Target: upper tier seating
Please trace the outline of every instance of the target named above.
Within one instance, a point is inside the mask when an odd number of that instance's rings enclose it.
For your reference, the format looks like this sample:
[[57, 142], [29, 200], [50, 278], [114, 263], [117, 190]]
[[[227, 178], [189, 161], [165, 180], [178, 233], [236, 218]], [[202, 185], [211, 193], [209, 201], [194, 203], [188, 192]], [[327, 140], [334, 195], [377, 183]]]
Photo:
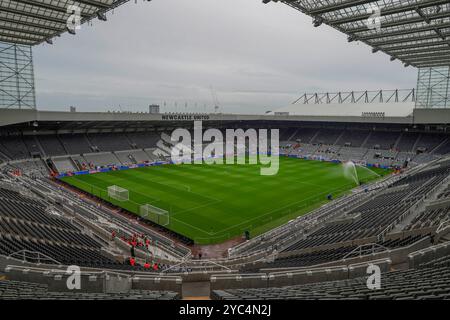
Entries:
[[311, 142], [315, 144], [317, 144], [334, 145], [335, 143], [342, 133], [342, 130], [326, 129], [321, 129], [317, 135]]
[[25, 159], [30, 158], [30, 154], [26, 146], [20, 136], [12, 136], [8, 137], [1, 137], [0, 140], [0, 146], [2, 153], [3, 153], [11, 159]]
[[142, 149], [155, 147], [157, 142], [160, 138], [160, 134], [156, 132], [141, 132], [137, 133], [128, 133], [127, 136], [131, 142], [135, 144], [136, 148]]
[[38, 155], [43, 156], [39, 143], [36, 137], [37, 136], [23, 136], [23, 141], [26, 146], [28, 150], [30, 155]]
[[88, 139], [92, 145], [97, 147], [99, 151], [111, 151], [124, 150], [128, 150], [132, 149], [131, 144], [126, 135], [120, 134], [100, 133], [102, 134], [89, 134]]
[[93, 151], [85, 135], [81, 134], [63, 134], [65, 135], [60, 135], [59, 138], [67, 151], [70, 155], [75, 155], [88, 153], [93, 152]]
[[[438, 134], [421, 134], [418, 141], [416, 145], [417, 149], [423, 148], [425, 151], [430, 152], [441, 144], [446, 138], [446, 136]], [[415, 151], [417, 150], [412, 150]]]
[[291, 139], [294, 141], [302, 142], [304, 144], [310, 143], [313, 137], [318, 133], [318, 129], [306, 128], [299, 128], [296, 133], [294, 137]]
[[353, 147], [356, 148], [361, 147], [361, 146], [369, 135], [369, 131], [353, 130], [346, 130], [343, 134], [339, 139], [336, 144], [343, 146]]
[[57, 156], [63, 155], [67, 154], [67, 153], [64, 147], [60, 141], [57, 136], [51, 135], [43, 135], [38, 137], [38, 139], [46, 155]]
[[449, 152], [450, 154], [450, 139], [446, 139], [448, 140], [443, 144], [440, 145], [435, 151], [436, 154], [447, 155]]
[[366, 148], [380, 149], [389, 150], [393, 148], [394, 148], [396, 142], [400, 135], [399, 133], [395, 132], [384, 132], [372, 131], [370, 136], [365, 145]]
[[409, 133], [403, 132], [396, 148], [396, 149], [403, 152], [412, 152], [413, 148], [419, 137], [419, 134], [413, 133]]

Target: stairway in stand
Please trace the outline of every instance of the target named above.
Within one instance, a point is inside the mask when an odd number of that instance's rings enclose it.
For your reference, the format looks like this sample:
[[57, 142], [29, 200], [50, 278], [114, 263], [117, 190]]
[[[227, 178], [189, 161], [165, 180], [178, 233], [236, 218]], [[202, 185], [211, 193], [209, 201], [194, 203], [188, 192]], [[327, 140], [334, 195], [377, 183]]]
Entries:
[[182, 289], [182, 299], [185, 300], [210, 300], [210, 282], [208, 281], [204, 281], [200, 282], [183, 282]]

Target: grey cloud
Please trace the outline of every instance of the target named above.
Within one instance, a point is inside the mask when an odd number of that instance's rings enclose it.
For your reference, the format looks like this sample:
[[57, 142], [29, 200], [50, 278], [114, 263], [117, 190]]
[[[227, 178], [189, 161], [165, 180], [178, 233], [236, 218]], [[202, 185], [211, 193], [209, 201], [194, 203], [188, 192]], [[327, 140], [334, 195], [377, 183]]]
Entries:
[[42, 109], [65, 109], [72, 104], [82, 110], [106, 110], [120, 106], [132, 110], [145, 110], [147, 105], [153, 103], [165, 104], [165, 111], [184, 111], [186, 101], [190, 111], [211, 111], [213, 104], [209, 86], [214, 87], [224, 112], [258, 113], [283, 107], [305, 92], [320, 91], [413, 88], [416, 81], [416, 71], [411, 68], [406, 69], [398, 62], [390, 62], [388, 57], [382, 54], [371, 54], [370, 48], [362, 44], [347, 43], [345, 36], [326, 26], [314, 29], [310, 18], [280, 3], [265, 5], [259, 0], [154, 0], [149, 2], [128, 3], [108, 15], [108, 22], [94, 21], [92, 26], [84, 25], [75, 37], [67, 34], [54, 40], [54, 46], [42, 45], [34, 49], [38, 106]]

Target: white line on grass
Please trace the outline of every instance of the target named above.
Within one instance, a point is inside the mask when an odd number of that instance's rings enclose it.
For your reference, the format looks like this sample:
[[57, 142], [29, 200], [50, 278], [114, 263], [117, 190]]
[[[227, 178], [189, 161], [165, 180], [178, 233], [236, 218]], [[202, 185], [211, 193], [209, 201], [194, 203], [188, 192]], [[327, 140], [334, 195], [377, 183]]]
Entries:
[[185, 210], [179, 211], [175, 213], [173, 213], [173, 216], [180, 215], [178, 214], [184, 213], [201, 208], [210, 206], [214, 204], [216, 204], [222, 202], [222, 200], [212, 200], [207, 203], [202, 204]]
[[[231, 227], [226, 228], [211, 235], [217, 235], [218, 233], [222, 233], [231, 229], [242, 225], [257, 219], [261, 219], [261, 218], [280, 210], [302, 203], [316, 197], [320, 195], [325, 195], [333, 192], [342, 190], [345, 187], [340, 187], [327, 192], [321, 193], [318, 195], [311, 196], [307, 198], [301, 200], [297, 202], [294, 202], [285, 206], [277, 208], [257, 217], [247, 220]], [[297, 207], [301, 209], [301, 206]], [[283, 217], [278, 217], [281, 218]]]

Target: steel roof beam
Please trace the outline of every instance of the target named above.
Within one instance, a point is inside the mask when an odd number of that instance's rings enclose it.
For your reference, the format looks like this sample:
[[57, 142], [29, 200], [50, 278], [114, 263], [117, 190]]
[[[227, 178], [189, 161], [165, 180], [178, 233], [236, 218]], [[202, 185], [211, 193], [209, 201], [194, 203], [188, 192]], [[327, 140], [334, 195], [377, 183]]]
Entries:
[[400, 56], [402, 59], [410, 61], [420, 59], [432, 57], [439, 58], [446, 58], [450, 57], [450, 54], [446, 52], [438, 52], [440, 53], [435, 53], [431, 54], [431, 53], [415, 55], [406, 56], [400, 55]]
[[437, 24], [436, 24], [418, 28], [408, 29], [391, 32], [383, 33], [379, 33], [366, 36], [358, 37], [356, 39], [361, 41], [368, 40], [383, 38], [387, 37], [391, 37], [404, 35], [408, 35], [416, 33], [431, 31], [433, 31], [445, 28], [449, 28], [450, 26], [450, 22], [445, 23]]
[[435, 60], [444, 61], [450, 61], [450, 56], [446, 55], [442, 56], [440, 56], [434, 57], [432, 56], [419, 58], [409, 59], [407, 60], [413, 61], [417, 60], [422, 61], [437, 61]]
[[0, 26], [0, 30], [5, 30], [14, 32], [18, 32], [28, 34], [30, 34], [41, 37], [50, 37], [51, 35], [52, 34], [39, 32], [32, 30], [23, 30], [25, 29], [16, 28], [8, 26], [2, 26], [4, 25]]
[[[408, 4], [406, 5], [402, 5], [394, 7], [386, 8], [381, 7], [380, 12], [381, 16], [386, 16], [410, 11], [414, 11], [417, 9], [422, 9], [435, 6], [440, 5], [448, 4], [448, 0], [426, 0], [415, 3]], [[333, 25], [338, 25], [353, 22], [369, 19], [373, 14], [368, 13], [366, 14], [355, 15], [349, 17], [331, 20], [327, 20], [327, 23]]]
[[390, 50], [388, 51], [394, 54], [416, 54], [432, 52], [439, 51], [450, 51], [450, 46], [447, 45], [445, 46], [433, 48], [432, 47], [423, 49], [417, 49], [411, 48], [414, 50], [406, 49], [402, 49]]
[[314, 9], [309, 11], [311, 15], [320, 15], [322, 14], [340, 10], [349, 8], [353, 7], [370, 3], [377, 2], [377, 0], [358, 0], [356, 1], [345, 1], [341, 3], [325, 6], [321, 8], [317, 9]]
[[450, 51], [446, 52], [438, 52], [430, 54], [431, 53], [421, 54], [404, 55], [396, 55], [399, 59], [406, 60], [408, 60], [418, 58], [437, 57], [441, 57], [450, 56]]
[[18, 15], [25, 16], [33, 18], [51, 22], [61, 24], [66, 24], [66, 20], [64, 19], [56, 18], [45, 15], [38, 14], [10, 8], [7, 8], [0, 6], [0, 11], [8, 12], [9, 13]]
[[[63, 7], [56, 6], [45, 3], [39, 2], [34, 1], [36, 0], [13, 0], [17, 2], [18, 2], [32, 6], [42, 8], [56, 12], [67, 14], [67, 8]], [[81, 16], [84, 17], [89, 17], [89, 15], [82, 12], [81, 11]]]
[[77, 2], [83, 4], [98, 8], [107, 9], [109, 9], [114, 3], [114, 1], [111, 5], [96, 1], [92, 0], [72, 0], [73, 2]]
[[[450, 46], [450, 41], [435, 41], [433, 42], [426, 42], [414, 44], [400, 46], [392, 45], [387, 45], [387, 48], [382, 45], [380, 47], [381, 50], [386, 51], [394, 50], [409, 49], [413, 49], [429, 47], [441, 46], [446, 45]], [[372, 44], [372, 46], [377, 47], [379, 47], [374, 44]]]
[[17, 39], [21, 41], [23, 40], [28, 41], [30, 41], [34, 43], [38, 41], [39, 41], [39, 37], [37, 38], [33, 37], [26, 35], [15, 35], [7, 33], [5, 33], [0, 30], [0, 36], [12, 38], [13, 39]]
[[59, 31], [62, 29], [47, 26], [36, 23], [25, 21], [21, 21], [5, 17], [1, 17], [0, 15], [0, 21], [2, 21], [19, 25], [23, 25], [39, 29], [47, 30], [53, 32]]
[[[375, 47], [380, 47], [386, 45], [393, 45], [402, 43], [413, 42], [435, 39], [440, 39], [442, 40], [441, 36], [437, 34], [431, 34], [426, 36], [414, 37], [402, 38], [391, 40], [376, 42], [372, 42], [368, 44]], [[445, 34], [443, 35], [447, 37], [450, 36], [450, 34]]]
[[0, 41], [7, 43], [14, 44], [26, 45], [29, 46], [34, 44], [35, 43], [27, 40], [12, 40], [10, 39], [14, 37], [7, 36], [9, 37], [4, 37], [0, 35]]
[[413, 61], [412, 60], [411, 64], [418, 65], [432, 64], [433, 63], [446, 64], [450, 65], [450, 58], [442, 59], [435, 59], [431, 58], [429, 59], [424, 59]]
[[436, 62], [438, 63], [433, 63], [417, 64], [413, 65], [419, 68], [423, 68], [440, 67], [445, 67], [450, 66], [450, 63], [442, 63]]
[[[413, 17], [415, 18], [402, 19], [398, 21], [386, 22], [381, 23], [380, 27], [383, 29], [388, 28], [400, 26], [417, 23], [421, 23], [425, 20], [421, 17]], [[444, 12], [427, 16], [427, 18], [431, 21], [439, 19], [448, 18], [450, 17], [450, 11], [446, 11], [448, 12]], [[366, 25], [362, 27], [353, 28], [349, 29], [345, 29], [346, 32], [351, 33], [356, 33], [365, 32], [369, 30]]]

